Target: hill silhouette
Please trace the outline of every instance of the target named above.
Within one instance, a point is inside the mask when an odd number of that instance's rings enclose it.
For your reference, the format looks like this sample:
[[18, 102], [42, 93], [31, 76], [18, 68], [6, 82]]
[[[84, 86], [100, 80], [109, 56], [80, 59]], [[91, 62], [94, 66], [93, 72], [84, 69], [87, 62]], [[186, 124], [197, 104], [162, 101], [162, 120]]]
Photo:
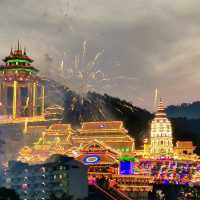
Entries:
[[192, 103], [184, 103], [180, 105], [176, 105], [176, 106], [174, 105], [168, 106], [166, 110], [168, 115], [169, 116], [173, 118], [179, 118], [196, 119], [200, 119], [200, 101], [196, 101]]

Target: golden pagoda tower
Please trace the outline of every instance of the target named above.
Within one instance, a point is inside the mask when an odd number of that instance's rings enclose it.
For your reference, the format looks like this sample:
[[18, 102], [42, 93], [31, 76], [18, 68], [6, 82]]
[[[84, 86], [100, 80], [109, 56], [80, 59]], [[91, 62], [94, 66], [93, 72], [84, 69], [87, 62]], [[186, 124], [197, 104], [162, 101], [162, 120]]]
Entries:
[[45, 91], [44, 81], [40, 79], [37, 75], [38, 71], [32, 64], [33, 60], [26, 54], [26, 49], [22, 50], [18, 40], [18, 46], [16, 50], [11, 49], [10, 54], [3, 59], [5, 64], [0, 66], [0, 123], [11, 121], [15, 122], [22, 121], [26, 118], [28, 118], [36, 121], [44, 116], [44, 89]]
[[151, 124], [151, 136], [150, 134], [151, 142], [151, 156], [156, 157], [160, 157], [165, 156], [163, 157], [168, 157], [173, 155], [173, 146], [172, 139], [173, 141], [172, 132], [172, 126], [170, 121], [167, 117], [164, 106], [162, 101], [161, 99], [157, 110], [157, 111], [153, 120]]

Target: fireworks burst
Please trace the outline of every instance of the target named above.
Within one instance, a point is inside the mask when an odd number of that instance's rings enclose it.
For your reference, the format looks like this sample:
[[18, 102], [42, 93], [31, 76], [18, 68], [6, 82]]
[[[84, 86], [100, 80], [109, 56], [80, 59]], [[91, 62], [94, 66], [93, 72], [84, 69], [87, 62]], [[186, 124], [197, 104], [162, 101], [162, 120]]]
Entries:
[[59, 70], [59, 80], [65, 85], [72, 90], [81, 95], [84, 96], [90, 91], [96, 91], [99, 93], [105, 93], [111, 89], [112, 88], [117, 86], [118, 88], [119, 84], [129, 83], [127, 87], [131, 86], [129, 89], [132, 91], [134, 89], [133, 84], [137, 79], [134, 77], [130, 77], [119, 75], [121, 76], [109, 77], [101, 68], [99, 62], [102, 57], [104, 53], [104, 49], [96, 53], [93, 57], [93, 58], [88, 61], [88, 57], [89, 57], [87, 49], [88, 45], [87, 46], [87, 41], [84, 41], [81, 48], [79, 55], [77, 55], [73, 56], [72, 61], [72, 62], [67, 64], [64, 62], [65, 58], [61, 59]]
[[82, 47], [81, 53], [78, 55], [74, 56], [74, 58], [72, 62], [67, 67], [64, 63], [63, 58], [60, 64], [60, 76], [62, 83], [68, 87], [72, 90], [83, 96], [89, 92], [89, 91], [93, 91], [101, 89], [102, 92], [105, 87], [108, 87], [109, 78], [105, 76], [105, 74], [98, 68], [97, 64], [100, 58], [103, 54], [103, 50], [99, 52], [97, 52], [93, 59], [87, 61], [87, 43], [88, 42], [84, 41]]

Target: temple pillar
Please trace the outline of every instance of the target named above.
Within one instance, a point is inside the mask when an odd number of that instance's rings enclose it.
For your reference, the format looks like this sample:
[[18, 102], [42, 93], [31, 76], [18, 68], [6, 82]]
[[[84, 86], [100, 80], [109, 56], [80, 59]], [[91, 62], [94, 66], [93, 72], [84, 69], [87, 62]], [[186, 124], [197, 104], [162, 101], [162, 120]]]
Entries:
[[16, 110], [17, 116], [22, 116], [22, 110], [21, 95], [21, 88], [19, 84], [18, 83], [17, 90], [17, 109], [16, 107], [17, 112]]
[[37, 85], [35, 81], [33, 84], [33, 100], [32, 98], [33, 106], [33, 116], [37, 115], [37, 103], [36, 99], [37, 95]]
[[0, 88], [0, 115], [3, 115], [3, 107], [2, 104], [3, 106], [2, 101], [2, 83], [1, 81]]
[[41, 115], [43, 115], [44, 117], [45, 107], [45, 87], [42, 83], [42, 90], [41, 103]]
[[32, 82], [29, 82], [28, 85], [28, 95], [29, 99], [28, 106], [28, 115], [29, 117], [32, 116], [33, 112], [33, 89]]
[[7, 86], [5, 82], [3, 80], [2, 85], [2, 96], [1, 97], [3, 109], [3, 115], [7, 115]]

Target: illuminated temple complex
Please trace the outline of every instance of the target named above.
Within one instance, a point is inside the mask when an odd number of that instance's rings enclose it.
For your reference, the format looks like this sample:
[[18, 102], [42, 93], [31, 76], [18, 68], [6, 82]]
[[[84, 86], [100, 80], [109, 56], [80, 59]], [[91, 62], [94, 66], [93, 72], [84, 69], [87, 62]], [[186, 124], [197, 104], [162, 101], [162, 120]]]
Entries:
[[151, 154], [153, 157], [168, 156], [172, 156], [173, 154], [173, 146], [172, 139], [173, 141], [172, 134], [172, 128], [171, 123], [167, 117], [162, 100], [160, 100], [159, 106], [154, 118], [151, 124]]
[[18, 41], [18, 47], [13, 51], [11, 48], [10, 54], [3, 59], [5, 64], [0, 66], [0, 123], [7, 122], [9, 120], [13, 122], [23, 121], [23, 118], [30, 118], [30, 122], [35, 120], [38, 121], [43, 118], [44, 110], [44, 90], [45, 90], [43, 81], [37, 76], [38, 70], [32, 65], [33, 61], [26, 53], [26, 49], [22, 50]]
[[[40, 133], [40, 137], [33, 145], [24, 147], [20, 150], [18, 158], [20, 160], [28, 162], [39, 162], [43, 161], [51, 155], [54, 154], [62, 154], [81, 158], [81, 155], [86, 155], [87, 154], [96, 147], [99, 153], [105, 154], [105, 152], [113, 152], [118, 156], [121, 154], [127, 154], [132, 153], [135, 148], [134, 139], [129, 136], [121, 121], [108, 121], [106, 122], [87, 122], [83, 123], [80, 129], [76, 130], [72, 129], [70, 124], [53, 124], [51, 125]], [[105, 150], [101, 151], [103, 146]], [[90, 149], [87, 148], [90, 147]]]

